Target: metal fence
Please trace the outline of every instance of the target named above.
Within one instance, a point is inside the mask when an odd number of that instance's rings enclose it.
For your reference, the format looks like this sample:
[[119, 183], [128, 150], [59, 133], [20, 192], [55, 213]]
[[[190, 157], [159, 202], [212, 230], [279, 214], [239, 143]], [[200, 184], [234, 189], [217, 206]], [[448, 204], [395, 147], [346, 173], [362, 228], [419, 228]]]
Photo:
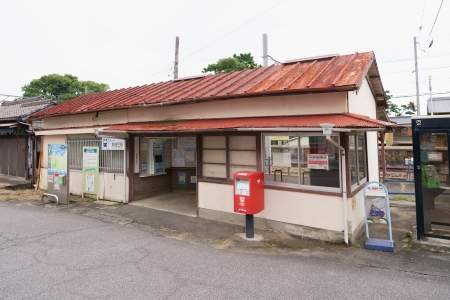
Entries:
[[90, 146], [94, 146], [99, 147], [99, 171], [109, 173], [123, 173], [124, 165], [124, 154], [122, 150], [102, 150], [101, 143], [102, 139], [95, 137], [68, 137], [69, 168], [76, 170], [81, 170], [82, 168], [83, 147]]

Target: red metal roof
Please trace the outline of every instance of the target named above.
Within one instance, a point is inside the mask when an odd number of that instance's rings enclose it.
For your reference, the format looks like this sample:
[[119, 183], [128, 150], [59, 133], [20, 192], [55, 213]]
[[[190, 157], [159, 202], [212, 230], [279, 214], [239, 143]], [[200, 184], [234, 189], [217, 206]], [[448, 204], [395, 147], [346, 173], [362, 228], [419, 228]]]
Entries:
[[138, 123], [130, 123], [113, 125], [103, 130], [107, 132], [190, 132], [241, 129], [262, 128], [320, 128], [320, 124], [327, 123], [335, 124], [334, 128], [383, 128], [392, 124], [390, 123], [350, 113], [344, 113], [340, 114], [306, 115], [298, 116], [277, 116], [257, 117], [210, 119], [204, 119], [171, 121], [148, 122]]
[[358, 89], [375, 59], [373, 51], [348, 55], [341, 55], [307, 59], [293, 62], [254, 69], [187, 79], [155, 83], [147, 85], [79, 96], [56, 106], [35, 114], [35, 118], [117, 109], [135, 106], [167, 105], [211, 100], [279, 94], [285, 94], [344, 91]]

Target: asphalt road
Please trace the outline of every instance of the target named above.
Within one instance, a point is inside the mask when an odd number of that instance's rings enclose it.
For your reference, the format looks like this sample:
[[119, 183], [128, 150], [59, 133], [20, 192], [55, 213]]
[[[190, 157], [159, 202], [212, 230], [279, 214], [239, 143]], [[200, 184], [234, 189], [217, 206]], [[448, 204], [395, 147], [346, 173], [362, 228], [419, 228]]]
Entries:
[[163, 299], [223, 299], [269, 298], [286, 299], [338, 299], [450, 299], [450, 276], [407, 272], [329, 259], [322, 259], [310, 255], [276, 254], [265, 254], [241, 251], [218, 250], [206, 245], [172, 239], [163, 236], [157, 231], [134, 224], [104, 221], [55, 209], [23, 204], [0, 202], [0, 299]]

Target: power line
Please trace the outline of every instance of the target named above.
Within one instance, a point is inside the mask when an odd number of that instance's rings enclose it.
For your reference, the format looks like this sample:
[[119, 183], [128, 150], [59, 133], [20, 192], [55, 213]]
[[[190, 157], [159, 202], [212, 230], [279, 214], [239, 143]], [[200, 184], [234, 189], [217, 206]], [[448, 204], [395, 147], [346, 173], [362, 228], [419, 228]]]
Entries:
[[[412, 61], [415, 59], [412, 57], [405, 57], [403, 58], [392, 59], [386, 60], [380, 60], [379, 63], [384, 63], [382, 64], [391, 63], [404, 62], [408, 61]], [[450, 52], [444, 52], [444, 53], [433, 55], [429, 55], [421, 57], [418, 57], [422, 60], [425, 59], [436, 58], [441, 57], [450, 56]]]
[[420, 31], [423, 27], [423, 22], [425, 10], [426, 2], [426, 0], [424, 0], [423, 3], [421, 17], [419, 29]]
[[[239, 25], [227, 32], [205, 44], [203, 46], [196, 49], [183, 56], [183, 59], [190, 57], [210, 47], [219, 41], [238, 31], [243, 27], [253, 22], [260, 17], [270, 11], [284, 3], [290, 1], [288, 0], [284, 1], [276, 1], [274, 5], [273, 5], [253, 16], [247, 19]], [[153, 77], [171, 69], [168, 67], [166, 67], [150, 75], [150, 77]], [[276, 60], [272, 59], [276, 62]]]
[[[391, 75], [393, 74], [410, 73], [414, 73], [414, 71], [412, 70], [400, 70], [402, 71], [386, 72], [382, 72], [385, 74]], [[435, 70], [446, 69], [450, 68], [450, 64], [449, 66], [434, 67], [426, 68], [422, 68], [422, 70], [430, 71]]]
[[[411, 94], [409, 95], [403, 95], [395, 96], [391, 96], [391, 99], [408, 98], [414, 97], [417, 95], [415, 94]], [[444, 92], [436, 92], [432, 93], [432, 95], [437, 95], [450, 94], [450, 91], [446, 91]], [[419, 96], [425, 96], [430, 95], [430, 93], [421, 93], [423, 94], [419, 94]]]
[[432, 33], [436, 24], [438, 18], [442, 7], [443, 5], [444, 0], [441, 0], [441, 2], [438, 10], [436, 15], [432, 26], [429, 34], [431, 36]]

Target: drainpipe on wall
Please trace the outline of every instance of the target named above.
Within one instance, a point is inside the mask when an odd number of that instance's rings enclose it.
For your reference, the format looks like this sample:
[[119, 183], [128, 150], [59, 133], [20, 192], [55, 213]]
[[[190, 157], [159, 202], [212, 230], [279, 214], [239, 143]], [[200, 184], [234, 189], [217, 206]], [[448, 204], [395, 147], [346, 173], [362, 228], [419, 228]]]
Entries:
[[334, 124], [320, 124], [323, 130], [323, 133], [326, 137], [327, 141], [333, 145], [338, 148], [341, 156], [341, 183], [342, 189], [343, 211], [343, 221], [344, 241], [348, 247], [349, 243], [348, 222], [348, 206], [346, 178], [346, 167], [345, 152], [345, 148], [340, 145], [334, 141], [331, 137], [332, 129], [334, 126]]
[[343, 208], [343, 212], [344, 234], [344, 240], [347, 246], [348, 244], [349, 246], [349, 238], [347, 222], [348, 222], [348, 200], [347, 195], [346, 174], [346, 167], [345, 152], [345, 148], [340, 145], [333, 140], [330, 136], [325, 137], [328, 141], [339, 149], [341, 156], [341, 180], [342, 192]]

